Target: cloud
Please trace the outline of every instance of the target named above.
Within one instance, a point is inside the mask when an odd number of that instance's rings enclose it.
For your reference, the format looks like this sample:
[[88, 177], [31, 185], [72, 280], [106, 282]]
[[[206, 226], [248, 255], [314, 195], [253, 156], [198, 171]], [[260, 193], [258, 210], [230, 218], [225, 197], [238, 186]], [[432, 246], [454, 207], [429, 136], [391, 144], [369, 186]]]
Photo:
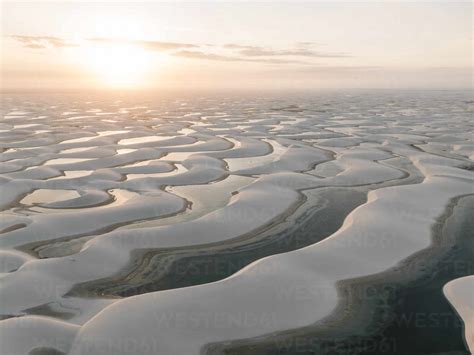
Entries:
[[12, 38], [22, 43], [24, 47], [36, 49], [53, 48], [76, 47], [77, 45], [66, 40], [58, 37], [48, 36], [31, 36], [17, 35], [13, 35]]
[[238, 61], [238, 58], [211, 53], [207, 53], [199, 51], [195, 51], [183, 50], [182, 51], [174, 52], [173, 55], [181, 57], [197, 59], [213, 60], [218, 61]]
[[269, 58], [271, 59], [263, 58], [250, 58], [234, 56], [222, 55], [213, 53], [209, 53], [198, 51], [181, 50], [173, 53], [174, 56], [182, 57], [186, 58], [207, 60], [229, 62], [249, 62], [258, 63], [281, 64], [310, 64], [302, 61], [287, 59], [283, 59]]
[[226, 49], [252, 49], [259, 48], [261, 47], [246, 45], [233, 44], [231, 43], [229, 44], [224, 44], [222, 47]]
[[115, 39], [105, 38], [92, 38], [87, 40], [89, 41], [98, 43], [121, 44], [139, 46], [146, 49], [161, 51], [173, 50], [185, 48], [195, 48], [200, 47], [199, 45], [187, 43], [169, 42], [154, 41], [134, 40]]
[[181, 51], [174, 53], [174, 55], [189, 58], [233, 62], [253, 62], [277, 64], [288, 64], [292, 63], [305, 64], [312, 64], [307, 62], [296, 59], [288, 58], [289, 57], [320, 58], [345, 58], [350, 56], [344, 53], [326, 53], [312, 50], [311, 48], [316, 45], [312, 42], [297, 42], [295, 49], [274, 50], [274, 49], [258, 46], [229, 43], [222, 45], [207, 45], [218, 50], [222, 50], [231, 51], [231, 54], [217, 54], [200, 51]]
[[328, 53], [316, 51], [310, 48], [315, 47], [315, 43], [311, 42], [296, 42], [296, 48], [292, 49], [276, 50], [259, 46], [244, 45], [231, 43], [223, 45], [221, 48], [238, 51], [239, 55], [247, 57], [276, 57], [297, 56], [301, 57], [324, 58], [340, 58], [351, 57], [345, 53]]
[[342, 53], [324, 53], [305, 49], [285, 50], [277, 50], [267, 49], [260, 47], [252, 47], [250, 48], [243, 49], [238, 52], [242, 55], [252, 57], [256, 57], [293, 56], [307, 57], [320, 58], [339, 58], [350, 57], [346, 54]]
[[222, 48], [239, 51], [238, 52], [240, 55], [248, 57], [262, 57], [295, 56], [305, 57], [322, 58], [340, 58], [349, 57], [349, 55], [345, 53], [327, 53], [316, 51], [310, 48], [315, 47], [315, 43], [311, 42], [297, 42], [295, 48], [293, 49], [276, 50], [259, 46], [244, 45], [231, 43], [223, 45]]
[[28, 48], [37, 49], [49, 48], [47, 46], [40, 44], [30, 43], [31, 44], [26, 44], [22, 47]]
[[[234, 43], [229, 43], [222, 45], [205, 45], [189, 43], [123, 39], [115, 38], [103, 38], [99, 37], [86, 39], [80, 45], [95, 44], [108, 44], [112, 45], [117, 44], [135, 46], [149, 50], [156, 51], [164, 51], [169, 52], [173, 56], [203, 60], [207, 60], [227, 62], [246, 62], [276, 64], [312, 64], [300, 59], [296, 59], [291, 57], [297, 57], [309, 59], [320, 58], [340, 58], [351, 57], [347, 54], [343, 53], [327, 53], [313, 50], [315, 44], [311, 42], [297, 42], [294, 48], [286, 49], [273, 49], [264, 47]], [[33, 36], [13, 35], [11, 37], [20, 42], [27, 48], [36, 49], [74, 47], [79, 45], [66, 39], [52, 36]]]
[[[147, 49], [161, 51], [174, 50], [186, 48], [195, 48], [200, 47], [199, 45], [187, 43], [164, 42], [158, 41], [133, 40], [106, 38], [92, 38], [87, 40], [88, 42], [110, 44], [121, 44], [137, 46]], [[23, 43], [24, 47], [36, 49], [69, 47], [76, 47], [79, 45], [73, 43], [66, 39], [52, 36], [35, 36], [13, 35], [11, 37], [16, 40]]]

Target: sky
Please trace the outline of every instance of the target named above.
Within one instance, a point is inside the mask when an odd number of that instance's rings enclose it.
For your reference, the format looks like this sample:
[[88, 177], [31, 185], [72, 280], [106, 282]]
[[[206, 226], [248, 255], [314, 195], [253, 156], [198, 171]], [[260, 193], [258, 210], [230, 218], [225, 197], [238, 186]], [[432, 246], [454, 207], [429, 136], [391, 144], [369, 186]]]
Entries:
[[193, 2], [77, 1], [31, 2], [1, 0], [1, 90], [38, 90], [110, 88], [149, 89], [253, 89], [292, 90], [354, 88], [388, 88], [453, 89], [472, 88], [473, 9], [472, 2], [440, 1], [298, 1], [276, 2], [232, 1]]

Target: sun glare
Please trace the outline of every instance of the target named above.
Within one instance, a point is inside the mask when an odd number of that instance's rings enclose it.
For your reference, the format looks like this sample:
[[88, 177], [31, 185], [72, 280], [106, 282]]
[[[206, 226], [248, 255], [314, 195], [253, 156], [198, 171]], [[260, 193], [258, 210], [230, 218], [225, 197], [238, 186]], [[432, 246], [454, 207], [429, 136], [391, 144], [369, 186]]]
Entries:
[[146, 85], [146, 78], [151, 70], [152, 64], [152, 58], [151, 53], [142, 48], [128, 45], [110, 44], [111, 45], [92, 46], [85, 49], [84, 57], [87, 61], [87, 65], [94, 71], [97, 78], [105, 85], [115, 87], [134, 87]]

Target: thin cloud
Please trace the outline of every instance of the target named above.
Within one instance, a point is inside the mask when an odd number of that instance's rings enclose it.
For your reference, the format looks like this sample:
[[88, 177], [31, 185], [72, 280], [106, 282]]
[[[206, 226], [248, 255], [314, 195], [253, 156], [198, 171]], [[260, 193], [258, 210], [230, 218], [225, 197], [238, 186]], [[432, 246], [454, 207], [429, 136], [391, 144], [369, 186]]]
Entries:
[[210, 60], [214, 61], [231, 62], [251, 62], [258, 63], [281, 64], [308, 64], [308, 63], [296, 60], [286, 59], [280, 59], [272, 58], [268, 59], [264, 58], [250, 58], [234, 56], [221, 55], [212, 53], [208, 53], [199, 51], [195, 51], [181, 50], [183, 51], [174, 52], [173, 55], [175, 56], [194, 59]]
[[238, 58], [227, 56], [210, 53], [200, 52], [202, 51], [196, 51], [183, 50], [172, 53], [174, 56], [197, 59], [211, 60], [220, 61], [238, 61]]
[[77, 47], [77, 45], [66, 40], [58, 37], [48, 36], [31, 36], [17, 35], [13, 35], [12, 38], [19, 42], [23, 43], [23, 46], [27, 48], [39, 49], [52, 48]]
[[24, 44], [23, 47], [25, 48], [38, 49], [42, 49], [47, 48], [49, 47], [41, 44], [30, 43], [32, 44]]
[[235, 44], [229, 43], [231, 44], [224, 44], [222, 47], [226, 49], [254, 49], [261, 48], [261, 47], [246, 45]]
[[[109, 44], [123, 44], [137, 46], [150, 50], [165, 51], [187, 48], [196, 48], [201, 46], [195, 44], [187, 43], [166, 42], [158, 41], [132, 40], [107, 38], [106, 38], [92, 38], [87, 40], [87, 42]], [[17, 41], [22, 43], [24, 47], [35, 49], [71, 47], [76, 47], [80, 45], [73, 43], [66, 39], [58, 37], [48, 36], [35, 36], [13, 35], [11, 37]]]
[[238, 51], [239, 55], [247, 57], [278, 57], [293, 56], [317, 58], [341, 58], [350, 57], [350, 55], [343, 53], [329, 53], [317, 51], [310, 49], [315, 46], [315, 43], [309, 42], [297, 42], [296, 48], [292, 49], [276, 50], [259, 46], [244, 45], [231, 43], [223, 45], [221, 48]]
[[242, 55], [252, 57], [263, 57], [286, 56], [298, 56], [302, 57], [323, 58], [339, 58], [350, 57], [346, 54], [342, 53], [325, 53], [309, 50], [304, 49], [288, 50], [275, 50], [267, 49], [259, 47], [249, 48], [240, 50], [239, 53]]
[[[203, 50], [206, 46], [198, 44], [179, 42], [172, 42], [122, 39], [112, 38], [99, 38], [90, 38], [81, 43], [82, 46], [85, 43], [130, 45], [154, 51], [166, 51], [175, 56], [196, 59], [229, 62], [248, 62], [278, 64], [311, 64], [291, 57], [310, 58], [340, 58], [351, 57], [347, 54], [343, 53], [328, 53], [312, 50], [315, 44], [311, 42], [300, 42], [296, 43], [296, 47], [291, 49], [273, 49], [259, 46], [231, 43], [220, 45], [207, 45], [219, 53], [214, 53]], [[79, 45], [63, 38], [50, 36], [35, 36], [13, 35], [12, 38], [22, 43], [24, 47], [34, 49], [58, 48], [67, 47], [75, 47]]]
[[187, 43], [169, 42], [154, 41], [134, 40], [115, 39], [105, 38], [92, 38], [87, 40], [89, 41], [98, 43], [121, 44], [132, 45], [141, 47], [147, 49], [161, 51], [173, 50], [185, 48], [195, 48], [200, 47], [199, 45]]

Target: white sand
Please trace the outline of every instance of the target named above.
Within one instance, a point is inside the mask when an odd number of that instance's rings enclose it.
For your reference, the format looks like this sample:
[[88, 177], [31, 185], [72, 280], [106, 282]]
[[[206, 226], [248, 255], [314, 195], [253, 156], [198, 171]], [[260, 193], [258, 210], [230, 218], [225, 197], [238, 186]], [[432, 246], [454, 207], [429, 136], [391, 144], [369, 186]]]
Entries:
[[462, 319], [464, 324], [464, 335], [466, 343], [470, 351], [474, 353], [474, 275], [471, 275], [451, 281], [444, 286], [443, 291], [446, 297], [455, 309]]
[[[430, 245], [432, 226], [453, 198], [473, 193], [472, 146], [468, 132], [469, 114], [460, 98], [408, 98], [403, 109], [387, 105], [388, 97], [363, 97], [338, 97], [328, 101], [328, 112], [311, 111], [322, 104], [309, 98], [302, 101], [309, 110], [274, 110], [276, 102], [256, 98], [240, 101], [232, 99], [212, 100], [196, 99], [183, 106], [179, 102], [163, 101], [161, 106], [111, 103], [73, 105], [67, 100], [23, 108], [21, 100], [6, 110], [16, 114], [5, 115], [1, 121], [0, 143], [2, 167], [0, 207], [5, 210], [0, 221], [0, 298], [2, 314], [16, 317], [0, 321], [0, 340], [5, 354], [21, 354], [41, 346], [57, 349], [72, 355], [197, 354], [209, 343], [269, 335], [278, 331], [310, 325], [329, 315], [339, 301], [335, 285], [339, 281], [383, 272]], [[282, 220], [302, 198], [301, 189], [370, 185], [380, 188], [369, 193], [368, 202], [352, 211], [338, 231], [318, 244], [258, 260], [225, 280], [192, 287], [156, 292], [121, 299], [65, 297], [79, 283], [113, 277], [130, 263], [130, 254], [137, 249], [158, 248], [204, 247], [210, 243], [223, 244]], [[471, 279], [460, 279], [447, 284], [444, 292], [465, 322], [467, 343], [472, 347], [472, 304], [468, 298]], [[69, 252], [42, 259], [23, 251], [31, 242], [66, 250], [63, 238], [72, 239]], [[411, 165], [425, 180], [411, 185], [396, 185], [409, 174], [402, 164]], [[46, 306], [56, 312], [51, 317], [24, 315], [29, 308]], [[54, 318], [62, 312], [71, 315], [67, 321]], [[442, 114], [433, 116], [433, 104]], [[373, 115], [374, 106], [383, 114]]]

